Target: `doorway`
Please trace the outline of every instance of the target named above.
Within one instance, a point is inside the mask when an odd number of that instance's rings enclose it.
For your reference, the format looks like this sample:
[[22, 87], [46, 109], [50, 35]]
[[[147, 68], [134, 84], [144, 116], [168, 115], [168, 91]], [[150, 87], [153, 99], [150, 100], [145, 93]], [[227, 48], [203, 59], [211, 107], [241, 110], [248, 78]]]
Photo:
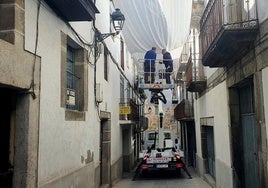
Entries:
[[215, 152], [214, 133], [214, 127], [210, 125], [203, 125], [201, 128], [202, 151], [202, 155], [205, 161], [205, 172], [211, 175], [211, 177], [215, 178], [216, 177], [215, 158]]
[[109, 119], [103, 119], [101, 120], [100, 131], [100, 173], [100, 185], [106, 185], [111, 183], [111, 123]]
[[196, 166], [196, 138], [195, 127], [195, 123], [193, 121], [189, 121], [186, 126], [187, 126], [187, 141], [188, 145], [187, 150], [188, 166], [191, 166], [195, 168]]
[[181, 131], [180, 139], [181, 143], [180, 144], [181, 149], [184, 150], [185, 159], [188, 166], [196, 167], [196, 138], [195, 123], [192, 121], [180, 121], [181, 126], [180, 133]]
[[257, 124], [255, 111], [254, 104], [254, 87], [252, 79], [248, 79], [237, 86], [230, 89], [230, 97], [231, 119], [232, 153], [235, 179], [236, 187], [245, 187], [243, 188], [259, 187], [259, 168], [258, 164], [257, 131]]
[[14, 91], [10, 89], [1, 88], [0, 91], [0, 117], [1, 121], [0, 125], [0, 147], [1, 151], [0, 160], [0, 187], [10, 188], [12, 187], [12, 183], [14, 167], [14, 128], [15, 124], [12, 117], [14, 116], [15, 109], [16, 103], [16, 96]]
[[125, 129], [122, 129], [122, 137], [123, 141], [122, 144], [123, 152], [122, 150], [123, 154], [123, 172], [129, 172], [131, 169], [132, 164], [131, 157], [131, 129], [127, 128], [123, 128]]

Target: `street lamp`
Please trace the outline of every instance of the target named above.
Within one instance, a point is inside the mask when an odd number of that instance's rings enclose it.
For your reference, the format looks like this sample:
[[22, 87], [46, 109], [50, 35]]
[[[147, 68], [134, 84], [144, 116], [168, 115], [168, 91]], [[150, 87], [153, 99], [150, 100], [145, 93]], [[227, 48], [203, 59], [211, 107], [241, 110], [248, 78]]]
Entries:
[[98, 105], [98, 103], [96, 99], [96, 71], [97, 73], [96, 66], [97, 61], [99, 54], [100, 56], [100, 52], [98, 49], [98, 42], [102, 42], [105, 39], [110, 36], [114, 36], [118, 34], [122, 29], [124, 24], [125, 18], [123, 14], [121, 12], [119, 8], [116, 8], [114, 12], [110, 15], [111, 19], [112, 23], [113, 21], [113, 26], [115, 30], [115, 32], [111, 33], [106, 33], [102, 34], [96, 27], [95, 24], [95, 20], [93, 21], [93, 25], [95, 33], [94, 40], [94, 66], [94, 93], [96, 105]]
[[122, 30], [123, 28], [124, 23], [125, 19], [124, 15], [121, 12], [119, 8], [116, 8], [114, 12], [112, 13], [111, 18], [113, 22], [113, 26], [115, 30], [116, 31], [118, 32]]
[[111, 36], [115, 36], [119, 34], [119, 33], [123, 28], [124, 23], [125, 19], [124, 15], [121, 12], [119, 8], [116, 8], [114, 12], [111, 14], [111, 18], [113, 26], [115, 30], [115, 32], [110, 33], [106, 33], [102, 34], [98, 29], [96, 29], [96, 33], [95, 37], [97, 42], [101, 42], [102, 41], [108, 37]]

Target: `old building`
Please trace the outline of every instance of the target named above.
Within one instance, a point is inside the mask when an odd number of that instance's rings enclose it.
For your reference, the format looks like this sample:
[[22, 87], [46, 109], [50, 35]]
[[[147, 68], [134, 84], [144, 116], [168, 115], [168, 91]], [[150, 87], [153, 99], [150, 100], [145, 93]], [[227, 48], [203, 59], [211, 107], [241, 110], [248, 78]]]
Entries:
[[206, 85], [206, 81], [203, 68], [201, 61], [199, 46], [199, 26], [200, 18], [202, 14], [204, 7], [204, 1], [193, 1], [192, 10], [190, 29], [189, 35], [183, 47], [179, 60], [179, 66], [177, 71], [176, 80], [179, 90], [179, 101], [178, 105], [174, 108], [174, 118], [179, 122], [181, 149], [184, 150], [185, 155], [185, 159], [188, 166], [196, 167], [196, 128], [194, 116], [194, 99], [195, 95], [194, 92], [202, 91]]
[[[135, 67], [125, 44], [123, 36], [115, 34], [116, 29], [111, 22], [110, 15], [116, 10], [112, 1], [63, 1], [35, 0], [0, 0], [0, 68], [1, 132], [0, 187], [58, 187], [98, 187], [104, 184], [110, 185], [122, 176], [123, 167], [125, 163], [133, 167], [135, 153], [137, 146], [134, 141], [139, 139], [139, 110], [143, 100], [134, 87], [135, 75]], [[122, 102], [127, 102], [134, 111], [122, 123], [120, 119], [119, 110]], [[122, 143], [128, 144], [127, 149]]]
[[[267, 144], [268, 92], [267, 87], [268, 83], [267, 53], [268, 3], [264, 0], [235, 1], [231, 0], [210, 0], [208, 1], [193, 1], [193, 4], [200, 4], [204, 3], [204, 7], [200, 21], [200, 27], [196, 27], [198, 35], [200, 35], [200, 55], [204, 69], [204, 77], [195, 70], [201, 70], [198, 68], [185, 69], [185, 76], [190, 75], [198, 76], [190, 79], [192, 84], [187, 86], [187, 91], [193, 92], [194, 98], [194, 119], [196, 135], [196, 168], [201, 176], [202, 176], [214, 187], [268, 187], [267, 156]], [[201, 63], [196, 64], [192, 57], [189, 61], [192, 67], [202, 67]], [[186, 85], [189, 79], [185, 77]], [[199, 76], [200, 80], [196, 80]]]

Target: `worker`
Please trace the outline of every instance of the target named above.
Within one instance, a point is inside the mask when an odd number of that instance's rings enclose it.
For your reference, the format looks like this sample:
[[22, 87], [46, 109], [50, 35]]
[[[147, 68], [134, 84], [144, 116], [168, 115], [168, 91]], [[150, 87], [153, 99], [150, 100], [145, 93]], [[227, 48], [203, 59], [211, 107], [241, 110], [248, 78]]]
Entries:
[[171, 55], [166, 49], [162, 49], [163, 58], [163, 62], [165, 66], [166, 69], [165, 72], [166, 83], [169, 84], [171, 84], [170, 76], [172, 71], [173, 71], [173, 61]]
[[145, 61], [144, 62], [144, 69], [145, 83], [154, 83], [155, 77], [155, 66], [156, 54], [157, 56], [156, 51], [156, 47], [152, 47], [152, 49], [146, 52], [145, 56], [144, 57]]

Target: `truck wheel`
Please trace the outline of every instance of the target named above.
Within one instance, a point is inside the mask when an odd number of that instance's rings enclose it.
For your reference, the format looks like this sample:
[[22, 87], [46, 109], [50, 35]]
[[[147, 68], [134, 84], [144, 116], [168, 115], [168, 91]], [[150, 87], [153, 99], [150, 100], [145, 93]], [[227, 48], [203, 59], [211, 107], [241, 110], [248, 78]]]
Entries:
[[179, 175], [181, 174], [181, 168], [177, 168], [176, 170], [176, 174]]
[[148, 170], [142, 170], [142, 174], [141, 172], [142, 176], [145, 176], [145, 178], [148, 174]]

